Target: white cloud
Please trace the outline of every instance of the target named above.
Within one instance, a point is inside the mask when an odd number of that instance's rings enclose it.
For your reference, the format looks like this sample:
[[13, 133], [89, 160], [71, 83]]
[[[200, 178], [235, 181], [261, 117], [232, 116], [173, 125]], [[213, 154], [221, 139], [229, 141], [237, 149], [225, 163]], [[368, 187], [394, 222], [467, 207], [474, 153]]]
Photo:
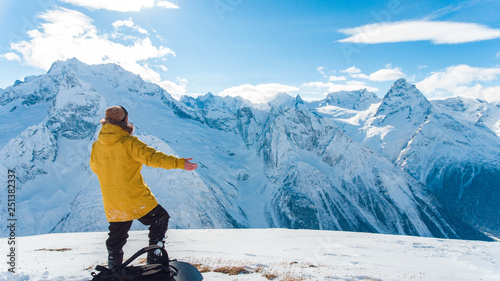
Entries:
[[219, 93], [220, 96], [233, 96], [231, 97], [239, 96], [246, 99], [258, 104], [262, 103], [266, 103], [270, 101], [279, 93], [285, 93], [294, 92], [300, 90], [299, 88], [291, 86], [275, 83], [269, 83], [265, 84], [261, 84], [257, 85], [246, 84], [234, 87], [229, 88], [224, 90]]
[[445, 21], [437, 21], [418, 20], [414, 21], [409, 21], [389, 22], [370, 24], [357, 27], [339, 30], [342, 34], [350, 35], [350, 37], [340, 40], [338, 42], [349, 43], [358, 43], [371, 44], [414, 41], [425, 41], [429, 40], [435, 44], [453, 44], [480, 41], [500, 38], [500, 29], [493, 29], [486, 26], [474, 23], [453, 22]]
[[325, 75], [325, 71], [324, 73], [325, 67], [321, 66], [319, 67], [318, 68], [317, 66], [316, 71], [322, 75]]
[[100, 35], [97, 29], [92, 23], [92, 19], [81, 13], [76, 11], [63, 8], [47, 11], [39, 17], [45, 21], [38, 29], [28, 31], [28, 35], [31, 37], [29, 41], [24, 41], [16, 43], [11, 43], [11, 48], [21, 54], [26, 64], [48, 70], [54, 61], [59, 60], [63, 60], [74, 57], [86, 63], [93, 64], [106, 63], [110, 62], [120, 64], [125, 68], [139, 74], [147, 69], [139, 63], [151, 58], [160, 58], [170, 55], [176, 55], [171, 49], [163, 46], [158, 47], [154, 46], [149, 38], [135, 38], [135, 42], [130, 45], [124, 45], [109, 40], [106, 34]]
[[135, 26], [134, 29], [138, 31], [138, 32], [143, 34], [148, 35], [148, 34], [147, 30], [144, 29], [138, 26]]
[[[417, 88], [430, 98], [438, 99], [459, 96], [482, 99], [488, 101], [500, 101], [500, 77], [500, 68], [484, 68], [474, 67], [466, 65], [449, 66], [445, 71], [433, 73], [422, 81], [415, 84]], [[498, 85], [489, 86], [485, 86], [484, 83], [492, 83]]]
[[387, 81], [394, 81], [400, 78], [405, 78], [406, 76], [401, 70], [401, 69], [397, 67], [395, 68], [391, 68], [381, 69], [369, 75], [369, 80], [374, 81], [380, 82]]
[[178, 9], [179, 7], [179, 6], [173, 3], [166, 1], [158, 1], [157, 4], [158, 7], [161, 7], [169, 9]]
[[345, 81], [346, 79], [346, 77], [344, 76], [340, 76], [330, 75], [328, 79], [330, 81]]
[[357, 68], [354, 66], [348, 68], [340, 71], [343, 72], [350, 74], [354, 74], [361, 73], [361, 70]]
[[[363, 79], [378, 82], [389, 81], [393, 81], [407, 76], [402, 72], [400, 68], [396, 67], [391, 69], [391, 64], [387, 64], [385, 68], [374, 72], [369, 75], [364, 74], [361, 70], [354, 66], [348, 68], [340, 71], [349, 74], [350, 77], [357, 79]], [[334, 82], [335, 80], [329, 80]], [[337, 81], [341, 80], [336, 80]]]
[[330, 82], [324, 83], [326, 82], [311, 82], [305, 83], [301, 86], [305, 87], [309, 87], [324, 91], [323, 95], [324, 94], [327, 94], [332, 92], [345, 91], [352, 91], [366, 89], [369, 91], [373, 92], [377, 92], [379, 89], [373, 87], [367, 86], [363, 83], [359, 81], [350, 81], [346, 83], [348, 84], [337, 84]]
[[149, 34], [148, 31], [135, 24], [131, 18], [127, 19], [129, 20], [119, 20], [112, 23], [112, 25], [116, 30], [123, 26], [134, 29], [140, 33], [147, 35]]
[[0, 55], [0, 58], [3, 58], [7, 60], [8, 61], [20, 61], [21, 59], [17, 54], [10, 52], [2, 55]]
[[112, 26], [116, 29], [121, 28], [119, 27], [125, 26], [131, 28], [134, 26], [134, 23], [130, 17], [129, 20], [119, 20], [112, 23]]
[[351, 74], [350, 77], [357, 79], [365, 79], [369, 80], [371, 78], [367, 75], [362, 73], [357, 73], [359, 74]]
[[187, 88], [186, 88], [189, 83], [188, 79], [177, 77], [176, 82], [170, 81], [161, 81], [156, 83], [171, 94], [174, 98], [178, 99], [183, 95], [189, 94], [188, 93]]
[[348, 81], [346, 81], [347, 86], [348, 85], [352, 85], [366, 87], [366, 83], [362, 81], [352, 80]]
[[[11, 44], [11, 49], [19, 53], [25, 64], [48, 70], [54, 61], [70, 59], [74, 57], [87, 64], [116, 63], [125, 69], [139, 75], [147, 81], [171, 87], [165, 89], [175, 89], [175, 93], [185, 91], [185, 84], [180, 84], [178, 88], [166, 81], [162, 81], [160, 74], [150, 67], [148, 61], [154, 59], [162, 59], [170, 55], [176, 56], [174, 52], [168, 47], [154, 45], [149, 37], [141, 38], [131, 36], [133, 43], [126, 45], [114, 42], [108, 39], [114, 37], [107, 34], [101, 34], [92, 23], [92, 19], [80, 12], [63, 8], [59, 8], [45, 12], [39, 16], [44, 22], [36, 29], [28, 31], [29, 41], [23, 41]], [[113, 23], [115, 27], [126, 26], [135, 26], [132, 20], [127, 20]], [[14, 55], [8, 55], [15, 59]]]
[[177, 9], [180, 7], [168, 1], [146, 0], [60, 0], [65, 2], [95, 10], [101, 9], [113, 11], [124, 12], [138, 12], [144, 8], [148, 8], [159, 7], [171, 9]]
[[414, 73], [413, 75], [405, 77], [406, 81], [413, 84], [416, 82], [416, 76]]

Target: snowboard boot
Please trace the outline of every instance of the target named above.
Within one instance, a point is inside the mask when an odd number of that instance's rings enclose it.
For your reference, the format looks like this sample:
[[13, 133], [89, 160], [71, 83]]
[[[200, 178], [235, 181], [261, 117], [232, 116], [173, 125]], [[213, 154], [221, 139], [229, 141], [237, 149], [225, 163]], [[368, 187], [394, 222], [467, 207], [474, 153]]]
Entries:
[[118, 252], [108, 252], [108, 268], [111, 270], [115, 269], [121, 265], [122, 265], [124, 252], [122, 251]]
[[[162, 261], [162, 253], [158, 248], [157, 250], [148, 252], [147, 257], [147, 264], [160, 264]], [[152, 241], [150, 241], [150, 245], [157, 245], [164, 248], [164, 241], [159, 241], [155, 243]]]

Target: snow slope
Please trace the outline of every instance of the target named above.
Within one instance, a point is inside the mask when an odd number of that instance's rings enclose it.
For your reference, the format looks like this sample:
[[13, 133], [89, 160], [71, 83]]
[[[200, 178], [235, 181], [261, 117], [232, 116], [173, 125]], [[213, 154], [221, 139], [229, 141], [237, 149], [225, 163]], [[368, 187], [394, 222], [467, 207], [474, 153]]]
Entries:
[[[177, 230], [169, 230], [167, 247], [170, 257], [201, 265], [212, 270], [203, 273], [204, 280], [268, 280], [264, 275], [275, 276], [277, 280], [382, 280], [386, 281], [413, 280], [438, 281], [446, 280], [463, 281], [478, 280], [489, 281], [500, 280], [500, 242], [483, 242], [463, 240], [456, 240], [331, 231], [277, 229]], [[18, 238], [18, 271], [15, 275], [5, 271], [6, 263], [2, 262], [0, 280], [10, 281], [43, 280], [71, 281], [88, 280], [96, 264], [106, 264], [107, 258], [104, 243], [107, 236], [103, 231], [94, 233], [79, 233], [51, 234]], [[130, 256], [147, 243], [147, 231], [132, 231], [128, 242], [125, 247], [125, 257]], [[223, 266], [243, 267], [250, 273], [230, 276], [212, 271]], [[7, 245], [6, 239], [0, 239], [0, 245]]]

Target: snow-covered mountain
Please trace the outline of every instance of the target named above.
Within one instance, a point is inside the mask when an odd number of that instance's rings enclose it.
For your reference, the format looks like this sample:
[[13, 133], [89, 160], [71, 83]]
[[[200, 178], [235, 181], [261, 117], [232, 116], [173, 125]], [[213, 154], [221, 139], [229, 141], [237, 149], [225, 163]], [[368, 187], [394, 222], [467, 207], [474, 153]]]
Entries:
[[376, 94], [363, 89], [364, 90], [350, 91], [343, 91], [335, 92], [328, 94], [324, 100], [311, 102], [309, 106], [316, 108], [320, 107], [324, 110], [329, 108], [333, 109], [336, 107], [344, 109], [358, 110], [359, 111], [368, 109], [371, 105], [380, 101]]
[[500, 199], [500, 139], [496, 133], [500, 120], [500, 111], [497, 104], [490, 104], [483, 101], [476, 101], [457, 98], [441, 101], [429, 102], [415, 87], [404, 80], [397, 80], [381, 102], [372, 104], [367, 110], [352, 112], [351, 108], [339, 110], [333, 114], [324, 108], [318, 108], [319, 111], [335, 119], [345, 131], [352, 138], [370, 147], [400, 167], [432, 191], [447, 211], [488, 232], [500, 235], [500, 210], [497, 205]]
[[[115, 65], [86, 65], [74, 59], [63, 62], [56, 62], [46, 75], [27, 78], [0, 92], [1, 168], [15, 170], [17, 177], [17, 211], [20, 235], [27, 235], [54, 232], [93, 231], [107, 229], [97, 177], [88, 168], [90, 148], [100, 129], [99, 122], [108, 106], [121, 105], [126, 107], [135, 126], [138, 137], [159, 150], [182, 157], [193, 157], [200, 167], [194, 172], [146, 168], [142, 170], [146, 181], [159, 201], [171, 214], [171, 228], [214, 228], [275, 227], [344, 230], [454, 238], [487, 239], [484, 235], [454, 216], [439, 203], [426, 187], [428, 183], [415, 175], [419, 167], [429, 168], [412, 157], [413, 148], [423, 141], [408, 145], [409, 140], [397, 140], [397, 149], [389, 148], [390, 140], [375, 133], [366, 141], [358, 141], [360, 134], [349, 134], [348, 126], [338, 126], [338, 120], [323, 117], [301, 99], [282, 94], [265, 106], [258, 106], [239, 98], [221, 97], [210, 94], [196, 98], [184, 97], [178, 102], [157, 85], [149, 83]], [[412, 135], [424, 123], [432, 107], [426, 100], [404, 96], [412, 87], [399, 80], [376, 109], [370, 102], [380, 101], [373, 94], [363, 91], [356, 94], [343, 93], [353, 99], [344, 102], [331, 98], [329, 106], [350, 106], [352, 111], [362, 112], [368, 118], [352, 117], [364, 122], [364, 128], [390, 127], [404, 115], [402, 126]], [[386, 134], [393, 137], [406, 135], [388, 130]], [[6, 201], [6, 194], [0, 194], [1, 200]]]
[[485, 101], [476, 99], [469, 99], [461, 97], [457, 97], [444, 100], [436, 100], [432, 102], [435, 107], [439, 107], [443, 111], [459, 121], [486, 127], [493, 131], [496, 135], [500, 137], [500, 102], [493, 103], [489, 103]]

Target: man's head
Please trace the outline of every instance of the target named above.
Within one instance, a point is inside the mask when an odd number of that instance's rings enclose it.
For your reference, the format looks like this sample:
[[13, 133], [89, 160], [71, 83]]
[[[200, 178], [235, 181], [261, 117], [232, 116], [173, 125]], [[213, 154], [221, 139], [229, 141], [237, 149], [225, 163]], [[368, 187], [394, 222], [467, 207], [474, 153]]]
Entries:
[[105, 118], [101, 120], [101, 125], [108, 124], [112, 124], [120, 127], [124, 130], [131, 134], [133, 133], [134, 128], [133, 124], [128, 122], [128, 113], [126, 109], [122, 106], [115, 106], [108, 108], [105, 113]]
[[119, 122], [128, 123], [128, 113], [126, 109], [122, 106], [114, 106], [109, 108], [108, 108], [105, 113], [105, 117], [106, 119], [110, 119]]

